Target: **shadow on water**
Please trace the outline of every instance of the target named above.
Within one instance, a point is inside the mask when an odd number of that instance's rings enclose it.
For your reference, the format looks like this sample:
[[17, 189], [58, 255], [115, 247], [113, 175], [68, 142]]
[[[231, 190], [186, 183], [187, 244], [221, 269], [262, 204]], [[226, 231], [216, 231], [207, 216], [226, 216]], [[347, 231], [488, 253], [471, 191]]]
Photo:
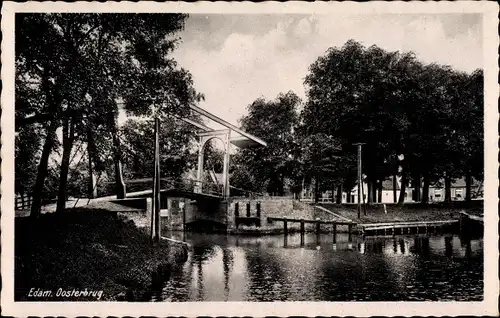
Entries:
[[365, 238], [354, 236], [349, 240], [348, 234], [340, 234], [334, 239], [333, 235], [297, 234], [257, 237], [232, 236], [213, 234], [186, 233], [185, 238], [192, 246], [188, 259], [182, 268], [172, 271], [169, 281], [163, 285], [162, 293], [156, 299], [167, 301], [349, 301], [357, 300], [376, 301], [426, 300], [430, 301], [451, 300], [481, 300], [483, 291], [483, 265], [482, 261], [483, 247], [482, 238], [466, 238], [451, 234], [441, 235], [417, 235]]

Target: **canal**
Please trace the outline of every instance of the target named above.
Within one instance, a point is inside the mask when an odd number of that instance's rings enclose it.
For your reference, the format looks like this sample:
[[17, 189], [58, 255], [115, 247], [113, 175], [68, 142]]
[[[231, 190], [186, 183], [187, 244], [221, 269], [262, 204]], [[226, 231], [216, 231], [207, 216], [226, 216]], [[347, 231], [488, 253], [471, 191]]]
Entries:
[[483, 299], [483, 239], [463, 239], [456, 235], [410, 236], [363, 238], [354, 236], [350, 243], [347, 234], [338, 234], [335, 245], [331, 235], [306, 234], [301, 240], [300, 234], [259, 237], [245, 237], [205, 234], [186, 233], [184, 239], [192, 245], [187, 262], [172, 274], [162, 291], [153, 296], [153, 301], [444, 301], [479, 301]]

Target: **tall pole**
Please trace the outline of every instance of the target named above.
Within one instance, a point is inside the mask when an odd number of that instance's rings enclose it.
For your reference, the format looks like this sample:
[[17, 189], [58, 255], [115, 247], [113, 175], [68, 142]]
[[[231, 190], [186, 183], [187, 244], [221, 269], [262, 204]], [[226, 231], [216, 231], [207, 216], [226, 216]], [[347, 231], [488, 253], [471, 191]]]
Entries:
[[357, 147], [358, 155], [357, 164], [358, 162], [358, 192], [357, 208], [358, 216], [358, 220], [361, 216], [361, 208], [362, 184], [362, 160], [361, 162], [362, 147], [363, 143], [358, 143], [354, 145], [358, 146]]
[[94, 174], [93, 165], [92, 154], [93, 154], [95, 150], [93, 142], [92, 133], [92, 132], [89, 126], [87, 133], [87, 145], [88, 165], [89, 175], [88, 186], [88, 190], [87, 192], [89, 200], [97, 197], [97, 191], [96, 182]]
[[153, 243], [159, 243], [161, 236], [160, 206], [160, 175], [159, 136], [159, 119], [157, 116], [155, 119], [155, 124], [154, 135], [155, 133], [154, 166], [153, 191], [152, 209], [151, 236]]
[[230, 152], [230, 148], [229, 150], [230, 144], [230, 129], [226, 135], [225, 134], [224, 141], [224, 145], [225, 153], [224, 151], [223, 172], [222, 181], [223, 187], [222, 188], [224, 198], [228, 198], [230, 196], [229, 177], [229, 172]]
[[113, 116], [112, 119], [114, 121], [112, 127], [112, 138], [114, 150], [114, 155], [115, 177], [115, 190], [117, 199], [124, 199], [126, 196], [126, 187], [124, 182], [122, 170], [121, 159], [122, 153], [120, 140], [118, 136], [117, 125], [117, 120], [114, 114], [110, 114], [110, 116]]
[[366, 204], [365, 199], [364, 188], [362, 185], [361, 190], [362, 205], [363, 209], [363, 213], [366, 217]]

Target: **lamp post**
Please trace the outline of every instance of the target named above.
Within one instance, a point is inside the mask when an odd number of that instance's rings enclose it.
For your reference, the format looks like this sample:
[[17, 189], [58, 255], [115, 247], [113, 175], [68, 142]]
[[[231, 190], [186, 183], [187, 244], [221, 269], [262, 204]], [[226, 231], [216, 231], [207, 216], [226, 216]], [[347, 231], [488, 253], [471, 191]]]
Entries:
[[[361, 189], [362, 185], [362, 157], [361, 159], [362, 153], [362, 145], [365, 143], [356, 143], [357, 148], [358, 156], [357, 162], [358, 166], [358, 194], [357, 206], [358, 216], [358, 220], [361, 216], [361, 199], [362, 193]], [[365, 213], [366, 215], [366, 210]]]

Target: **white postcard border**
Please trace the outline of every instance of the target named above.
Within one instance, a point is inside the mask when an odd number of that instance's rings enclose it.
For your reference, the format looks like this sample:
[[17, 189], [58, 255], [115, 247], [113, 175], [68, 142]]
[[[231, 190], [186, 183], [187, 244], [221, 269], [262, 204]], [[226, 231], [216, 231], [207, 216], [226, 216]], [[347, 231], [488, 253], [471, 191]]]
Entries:
[[[437, 315], [498, 315], [497, 305], [499, 289], [498, 272], [498, 156], [498, 65], [497, 61], [498, 35], [498, 5], [493, 2], [474, 2], [470, 1], [452, 2], [382, 2], [360, 3], [347, 2], [315, 3], [294, 2], [282, 3], [273, 2], [261, 3], [213, 3], [209, 2], [187, 3], [158, 3], [149, 1], [136, 3], [130, 2], [110, 2], [102, 3], [88, 2], [62, 3], [50, 2], [30, 2], [20, 3], [4, 2], [2, 10], [2, 69], [1, 73], [3, 86], [1, 98], [2, 111], [1, 126], [2, 130], [1, 203], [2, 283], [1, 302], [2, 314], [16, 316], [38, 315], [85, 316], [137, 316], [141, 315], [172, 316], [197, 316], [201, 315], [218, 316], [223, 315], [227, 316], [304, 315], [309, 316], [324, 315], [344, 316], [348, 315], [359, 316], [385, 315], [390, 316]], [[456, 13], [477, 12], [483, 14], [483, 38], [485, 95], [485, 177], [484, 206], [485, 214], [484, 253], [485, 257], [484, 268], [484, 301], [480, 302], [293, 302], [253, 303], [240, 302], [166, 303], [73, 302], [69, 303], [49, 302], [13, 302], [14, 256], [13, 226], [14, 222], [14, 35], [14, 12], [57, 12], [175, 12], [198, 13], [308, 13], [315, 12], [319, 14], [355, 12], [361, 14], [394, 13]]]

